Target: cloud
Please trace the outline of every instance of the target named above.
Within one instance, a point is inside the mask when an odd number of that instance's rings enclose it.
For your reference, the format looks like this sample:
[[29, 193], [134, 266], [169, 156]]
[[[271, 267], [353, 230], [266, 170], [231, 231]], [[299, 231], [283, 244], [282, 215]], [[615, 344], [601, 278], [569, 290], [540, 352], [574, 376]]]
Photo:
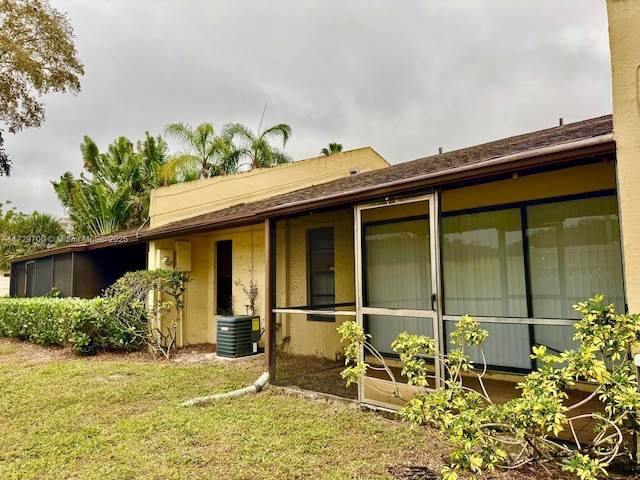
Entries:
[[268, 2], [207, 0], [150, 0], [95, 2], [80, 0], [52, 0], [52, 5], [68, 13], [75, 30], [77, 50], [87, 69], [79, 96], [51, 95], [46, 98], [48, 119], [41, 129], [7, 136], [6, 147], [14, 162], [14, 173], [8, 179], [0, 177], [0, 201], [8, 197], [21, 209], [63, 213], [48, 182], [66, 171], [81, 171], [79, 144], [87, 134], [103, 149], [118, 136], [141, 139], [146, 131], [159, 135], [166, 124], [181, 121], [195, 125], [208, 120], [219, 130], [227, 122], [242, 122], [256, 131], [266, 104], [263, 127], [283, 122], [290, 124], [294, 133], [286, 149], [296, 160], [314, 156], [331, 141], [341, 142], [346, 149], [370, 145], [393, 164], [436, 153], [440, 146], [450, 150], [556, 125], [561, 115], [568, 122], [611, 113], [611, 85], [605, 4], [587, 5], [581, 0], [521, 2], [450, 0], [416, 0], [400, 3], [381, 0], [319, 1], [272, 0]]

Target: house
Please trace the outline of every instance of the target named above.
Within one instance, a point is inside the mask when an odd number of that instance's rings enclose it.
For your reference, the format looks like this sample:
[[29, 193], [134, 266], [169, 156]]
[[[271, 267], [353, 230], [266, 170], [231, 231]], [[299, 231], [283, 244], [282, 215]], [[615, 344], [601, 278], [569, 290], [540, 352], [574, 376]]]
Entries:
[[[503, 378], [536, 368], [529, 356], [532, 345], [543, 344], [556, 351], [572, 346], [572, 325], [578, 317], [570, 306], [600, 292], [622, 309], [626, 303], [619, 218], [616, 149], [611, 116], [604, 116], [390, 166], [369, 148], [276, 167], [163, 188], [153, 192], [150, 227], [134, 232], [122, 232], [120, 244], [106, 241], [68, 247], [17, 259], [12, 265], [12, 292], [40, 295], [54, 285], [66, 294], [57, 279], [75, 279], [75, 285], [97, 285], [111, 267], [178, 268], [191, 273], [177, 345], [216, 342], [215, 320], [220, 314], [247, 314], [249, 302], [241, 286], [254, 281], [258, 288], [257, 312], [263, 319], [267, 357], [273, 380], [286, 379], [292, 357], [297, 378], [339, 365], [342, 350], [336, 328], [343, 319], [355, 319], [365, 327], [378, 351], [391, 356], [390, 343], [403, 330], [434, 336], [442, 353], [448, 348], [445, 338], [463, 314], [475, 316], [490, 333], [485, 351], [490, 368]], [[384, 379], [371, 378], [359, 393], [360, 400], [385, 406], [393, 399], [380, 393], [389, 387]]]
[[[181, 345], [216, 342], [215, 319], [223, 313], [249, 314], [250, 301], [242, 288], [254, 283], [258, 287], [257, 313], [262, 317], [267, 366], [274, 381], [286, 381], [315, 388], [319, 375], [339, 366], [342, 350], [336, 328], [343, 319], [355, 319], [371, 334], [373, 344], [394, 363], [389, 343], [403, 330], [435, 337], [440, 352], [447, 353], [446, 337], [464, 313], [475, 317], [491, 334], [484, 348], [494, 378], [508, 379], [536, 368], [529, 355], [533, 345], [543, 344], [558, 352], [572, 346], [572, 326], [578, 316], [571, 306], [600, 292], [620, 310], [640, 311], [640, 223], [640, 170], [636, 167], [640, 149], [637, 66], [640, 49], [640, 5], [630, 0], [608, 1], [615, 113], [390, 166], [369, 148], [261, 170], [160, 189], [152, 194], [150, 227], [124, 235], [130, 245], [144, 245], [147, 268], [177, 268], [192, 273], [177, 341]], [[386, 381], [373, 375], [357, 392], [361, 401], [383, 405], [392, 402]], [[12, 266], [12, 277], [30, 278], [27, 263], [53, 256], [45, 252], [39, 257], [19, 258]], [[101, 242], [78, 247], [98, 258], [115, 245]], [[433, 373], [440, 379], [443, 371], [436, 363]], [[21, 292], [18, 279], [11, 292]]]
[[[625, 298], [612, 116], [604, 116], [390, 166], [349, 172], [327, 182], [309, 182], [308, 186], [244, 200], [241, 194], [204, 213], [198, 204], [213, 196], [201, 192], [223, 190], [208, 181], [153, 192], [152, 227], [139, 233], [140, 239], [149, 242], [149, 268], [167, 265], [190, 271], [194, 279], [189, 285], [179, 344], [215, 342], [214, 319], [232, 306], [235, 314], [247, 313], [241, 285], [253, 279], [259, 287], [258, 312], [264, 321], [267, 356], [273, 380], [285, 380], [293, 363], [296, 377], [302, 377], [339, 364], [342, 350], [336, 328], [343, 319], [355, 319], [365, 327], [379, 351], [390, 356], [390, 343], [403, 329], [435, 337], [442, 352], [446, 353], [445, 337], [463, 314], [473, 315], [491, 333], [485, 351], [490, 368], [504, 378], [536, 368], [529, 356], [532, 345], [544, 344], [554, 351], [572, 347], [572, 325], [578, 317], [570, 306], [599, 292], [624, 310]], [[379, 392], [389, 388], [384, 379], [371, 378], [359, 393], [360, 400], [385, 406], [393, 399]], [[218, 179], [235, 183], [234, 192], [245, 191], [239, 187], [247, 177]], [[280, 179], [278, 169], [267, 172]]]

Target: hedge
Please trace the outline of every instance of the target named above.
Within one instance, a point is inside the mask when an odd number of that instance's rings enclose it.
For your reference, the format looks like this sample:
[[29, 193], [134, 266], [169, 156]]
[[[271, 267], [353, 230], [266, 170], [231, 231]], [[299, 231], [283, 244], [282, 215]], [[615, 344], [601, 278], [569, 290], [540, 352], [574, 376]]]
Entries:
[[142, 345], [124, 330], [116, 315], [118, 299], [100, 297], [92, 299], [36, 297], [38, 298], [0, 298], [0, 336], [20, 339], [38, 344], [71, 345], [76, 352], [88, 351], [93, 352], [96, 348], [109, 349], [134, 350], [142, 348]]

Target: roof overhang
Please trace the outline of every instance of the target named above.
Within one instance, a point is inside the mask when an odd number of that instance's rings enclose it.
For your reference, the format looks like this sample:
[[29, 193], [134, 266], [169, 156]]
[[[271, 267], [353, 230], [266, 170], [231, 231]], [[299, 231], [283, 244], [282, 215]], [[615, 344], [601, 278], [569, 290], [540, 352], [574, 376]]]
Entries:
[[31, 254], [13, 258], [8, 261], [12, 264], [18, 262], [23, 262], [56, 255], [61, 255], [70, 253], [85, 252], [98, 249], [124, 247], [130, 245], [146, 241], [141, 238], [138, 232], [128, 232], [120, 234], [114, 234], [111, 236], [106, 236], [98, 240], [80, 244], [72, 244], [64, 246], [50, 248], [36, 252]]

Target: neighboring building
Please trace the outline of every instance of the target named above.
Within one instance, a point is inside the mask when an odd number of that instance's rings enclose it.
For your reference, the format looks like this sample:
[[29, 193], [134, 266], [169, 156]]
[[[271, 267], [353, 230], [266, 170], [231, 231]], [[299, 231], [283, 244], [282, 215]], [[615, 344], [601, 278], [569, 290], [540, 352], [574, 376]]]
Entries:
[[34, 297], [47, 295], [54, 287], [63, 295], [84, 298], [93, 298], [102, 294], [105, 289], [128, 271], [143, 270], [147, 268], [147, 247], [145, 242], [138, 241], [134, 235], [117, 235], [113, 238], [91, 244], [74, 245], [46, 250], [12, 260], [10, 291], [12, 296], [21, 297]]
[[607, 0], [612, 73], [614, 138], [616, 145], [618, 190], [621, 219], [621, 226], [624, 248], [624, 260], [627, 300], [630, 312], [640, 313], [640, 138], [640, 3], [636, 0]]

